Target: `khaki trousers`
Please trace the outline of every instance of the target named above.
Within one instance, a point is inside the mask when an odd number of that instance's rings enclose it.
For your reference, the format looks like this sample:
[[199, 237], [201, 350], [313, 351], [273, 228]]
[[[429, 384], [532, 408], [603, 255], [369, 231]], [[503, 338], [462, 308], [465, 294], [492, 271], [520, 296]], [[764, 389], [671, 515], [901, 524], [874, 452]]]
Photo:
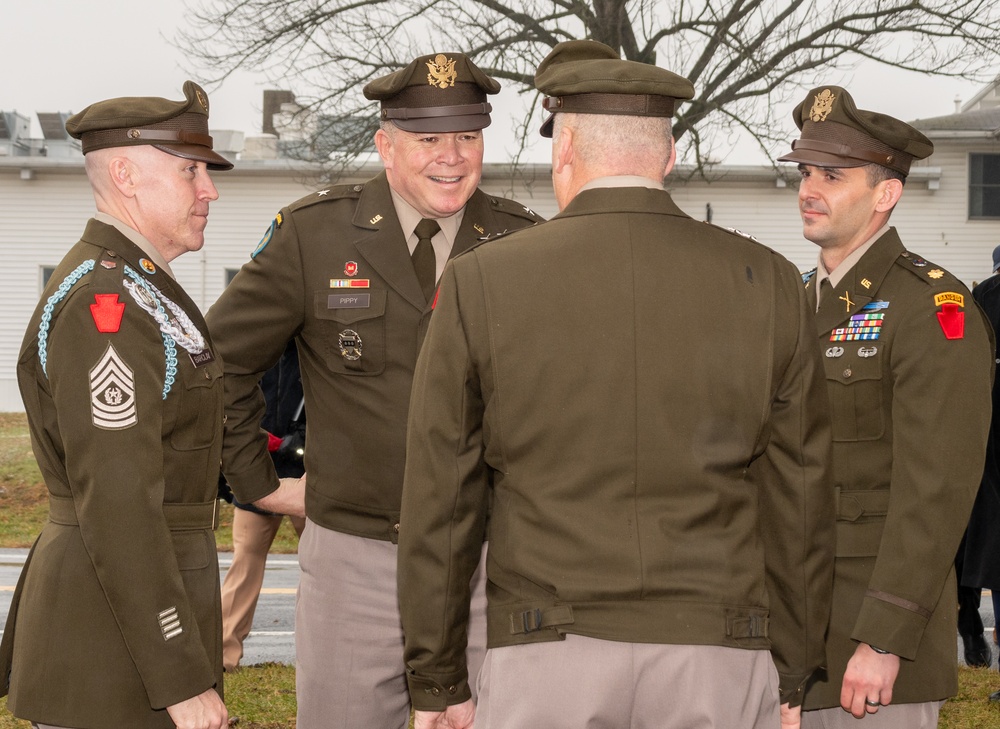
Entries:
[[872, 714], [867, 714], [861, 719], [857, 719], [850, 713], [839, 707], [802, 712], [801, 729], [935, 729], [938, 725], [939, 714], [943, 701], [921, 703], [895, 704], [880, 707], [878, 711]]
[[[237, 507], [234, 511], [233, 532], [233, 558], [223, 582], [221, 593], [223, 647], [223, 667], [228, 672], [232, 672], [238, 665], [243, 655], [243, 643], [250, 632], [256, 607], [263, 582], [267, 556], [276, 534], [284, 517], [280, 515], [269, 516], [256, 513]], [[304, 519], [289, 517], [297, 534], [301, 535], [304, 525]]]
[[580, 729], [584, 727], [626, 729], [776, 729], [780, 725], [778, 675], [768, 651], [706, 646], [627, 643], [602, 640], [569, 634], [565, 640], [489, 649], [480, 676], [475, 729]]
[[[403, 637], [397, 597], [396, 565], [397, 547], [390, 542], [363, 538], [325, 529], [308, 519], [299, 544], [300, 581], [296, 606], [296, 691], [298, 704], [297, 729], [404, 729], [408, 726], [410, 707], [403, 658]], [[486, 629], [485, 606], [485, 545], [481, 561], [473, 581], [473, 597], [470, 609], [468, 664], [470, 683], [473, 687], [485, 654]]]

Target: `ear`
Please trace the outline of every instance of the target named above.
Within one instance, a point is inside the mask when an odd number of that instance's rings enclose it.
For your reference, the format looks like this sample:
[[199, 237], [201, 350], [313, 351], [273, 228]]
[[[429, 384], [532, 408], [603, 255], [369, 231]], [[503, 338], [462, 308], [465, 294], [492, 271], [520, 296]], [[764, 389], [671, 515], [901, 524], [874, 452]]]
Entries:
[[674, 167], [676, 162], [676, 143], [673, 137], [671, 137], [670, 150], [670, 154], [663, 175], [664, 179], [668, 176]]
[[874, 209], [878, 212], [888, 212], [892, 210], [899, 200], [902, 194], [903, 186], [902, 182], [897, 179], [888, 179], [879, 183], [881, 190]]
[[109, 178], [114, 186], [123, 197], [131, 198], [135, 196], [137, 185], [137, 171], [133, 163], [129, 158], [122, 156], [115, 156], [110, 159], [108, 163]]
[[568, 166], [572, 166], [575, 160], [574, 137], [574, 129], [564, 125], [561, 129], [558, 138], [554, 141], [553, 156], [553, 174], [562, 174]]
[[377, 151], [384, 164], [387, 168], [391, 166], [393, 147], [393, 142], [390, 136], [382, 128], [375, 132], [374, 140]]

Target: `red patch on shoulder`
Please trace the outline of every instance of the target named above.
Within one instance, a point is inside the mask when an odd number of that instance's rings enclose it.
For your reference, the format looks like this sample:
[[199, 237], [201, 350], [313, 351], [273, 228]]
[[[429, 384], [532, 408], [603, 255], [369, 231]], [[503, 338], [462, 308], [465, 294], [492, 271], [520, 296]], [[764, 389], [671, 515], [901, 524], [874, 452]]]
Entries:
[[118, 294], [95, 294], [95, 304], [90, 305], [91, 313], [98, 331], [102, 333], [115, 333], [119, 331], [125, 307], [124, 303], [118, 303]]
[[943, 332], [948, 340], [962, 339], [964, 336], [964, 312], [960, 311], [957, 303], [944, 303], [942, 306], [942, 311], [936, 313]]

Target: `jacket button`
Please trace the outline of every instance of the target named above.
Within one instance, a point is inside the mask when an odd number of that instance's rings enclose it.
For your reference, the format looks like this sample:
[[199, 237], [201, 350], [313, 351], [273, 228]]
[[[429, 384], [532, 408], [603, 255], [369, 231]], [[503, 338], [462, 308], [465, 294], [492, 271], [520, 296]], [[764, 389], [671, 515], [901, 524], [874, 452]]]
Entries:
[[843, 375], [846, 378], [850, 378], [852, 375], [852, 370], [849, 368], [844, 370]]
[[436, 696], [440, 695], [441, 692], [439, 688], [435, 687], [431, 690], [432, 695]]
[[393, 527], [393, 531], [398, 534], [400, 530], [400, 525], [399, 523], [395, 523]]
[[457, 693], [457, 687], [453, 685], [448, 687], [448, 692], [453, 695]]

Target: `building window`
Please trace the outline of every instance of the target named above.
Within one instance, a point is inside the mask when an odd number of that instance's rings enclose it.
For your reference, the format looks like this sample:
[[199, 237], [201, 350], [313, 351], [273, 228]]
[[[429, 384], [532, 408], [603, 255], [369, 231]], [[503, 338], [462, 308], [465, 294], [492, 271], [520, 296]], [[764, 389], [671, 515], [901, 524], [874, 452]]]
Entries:
[[40, 287], [39, 291], [41, 294], [55, 270], [56, 266], [41, 266], [40, 271]]
[[972, 153], [970, 157], [969, 210], [969, 219], [1000, 219], [1000, 154]]
[[233, 279], [240, 269], [238, 268], [225, 268], [225, 286], [227, 286], [231, 283]]

